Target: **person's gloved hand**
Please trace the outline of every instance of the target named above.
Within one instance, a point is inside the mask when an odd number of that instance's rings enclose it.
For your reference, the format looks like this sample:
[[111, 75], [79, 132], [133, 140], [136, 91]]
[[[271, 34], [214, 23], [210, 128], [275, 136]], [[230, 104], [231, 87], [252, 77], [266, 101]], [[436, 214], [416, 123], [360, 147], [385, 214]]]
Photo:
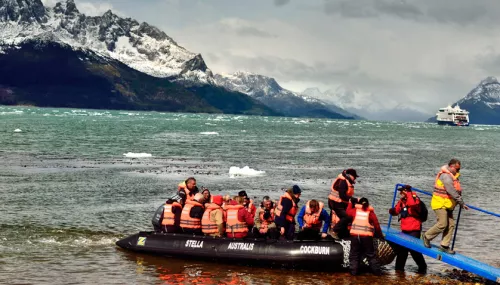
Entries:
[[396, 210], [395, 208], [390, 208], [389, 210], [389, 214], [394, 216], [397, 215]]
[[321, 238], [326, 238], [327, 237], [327, 233], [321, 233]]

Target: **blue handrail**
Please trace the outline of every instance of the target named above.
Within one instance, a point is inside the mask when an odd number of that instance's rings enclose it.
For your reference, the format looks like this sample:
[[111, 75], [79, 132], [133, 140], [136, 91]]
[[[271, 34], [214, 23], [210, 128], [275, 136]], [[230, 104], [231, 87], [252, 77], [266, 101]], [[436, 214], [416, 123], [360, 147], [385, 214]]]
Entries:
[[[500, 214], [489, 211], [470, 205], [466, 204], [470, 209], [473, 209], [493, 216], [500, 217]], [[395, 206], [397, 196], [398, 188], [407, 185], [399, 183], [395, 185], [394, 194], [392, 204], [392, 208], [396, 207]], [[411, 186], [411, 190], [415, 192], [421, 193], [432, 197], [432, 193], [425, 191], [412, 187]], [[456, 234], [460, 217], [460, 211], [459, 214], [457, 218], [456, 223], [455, 231], [452, 243], [452, 248], [454, 247]], [[392, 215], [390, 215], [387, 227], [388, 231], [390, 228], [392, 219]]]

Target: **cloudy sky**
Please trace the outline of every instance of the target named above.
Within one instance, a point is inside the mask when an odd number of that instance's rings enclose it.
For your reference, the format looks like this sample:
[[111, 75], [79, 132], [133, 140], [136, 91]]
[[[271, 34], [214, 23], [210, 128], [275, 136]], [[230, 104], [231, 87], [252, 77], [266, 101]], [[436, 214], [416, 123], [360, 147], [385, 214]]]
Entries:
[[[92, 15], [99, 15], [110, 9], [121, 15], [148, 22], [160, 28], [189, 50], [202, 54], [209, 67], [217, 73], [245, 70], [273, 77], [283, 86], [294, 91], [301, 91], [307, 87], [319, 87], [322, 91], [341, 85], [418, 105], [433, 114], [436, 108], [456, 101], [466, 95], [484, 77], [500, 75], [500, 1], [496, 0], [272, 0], [106, 0], [102, 1], [86, 0], [76, 0], [77, 6], [82, 12]], [[43, 0], [50, 5], [56, 1]]]

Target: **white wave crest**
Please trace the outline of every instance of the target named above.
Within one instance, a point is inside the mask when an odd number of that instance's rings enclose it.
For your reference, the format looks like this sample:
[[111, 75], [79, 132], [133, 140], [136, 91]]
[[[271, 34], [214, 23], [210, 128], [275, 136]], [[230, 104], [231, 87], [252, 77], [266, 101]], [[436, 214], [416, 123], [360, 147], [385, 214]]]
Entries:
[[261, 171], [252, 169], [247, 166], [240, 168], [235, 166], [231, 166], [229, 170], [229, 174], [230, 178], [235, 178], [238, 176], [255, 176], [264, 175], [265, 173], [265, 171]]
[[137, 153], [130, 152], [122, 154], [126, 157], [133, 158], [137, 158], [152, 157], [152, 154], [148, 153]]
[[201, 135], [219, 135], [219, 133], [217, 132], [200, 132]]
[[14, 132], [22, 132], [22, 130], [20, 129], [15, 129]]

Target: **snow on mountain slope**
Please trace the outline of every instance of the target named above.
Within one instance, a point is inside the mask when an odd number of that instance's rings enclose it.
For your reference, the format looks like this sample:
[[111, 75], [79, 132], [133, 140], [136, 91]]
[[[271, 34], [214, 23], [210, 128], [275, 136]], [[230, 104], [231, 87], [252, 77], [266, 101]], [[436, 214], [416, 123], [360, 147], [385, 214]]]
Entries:
[[89, 17], [79, 12], [73, 0], [58, 3], [52, 8], [44, 7], [40, 0], [0, 0], [0, 45], [18, 45], [26, 40], [35, 38], [41, 34], [51, 33], [54, 40], [71, 45], [76, 48], [86, 48], [104, 56], [108, 56], [124, 63], [135, 69], [156, 77], [164, 77], [179, 76], [207, 83], [211, 81], [211, 72], [207, 67], [200, 54], [193, 53], [180, 46], [171, 38], [159, 29], [144, 22], [140, 23], [130, 18], [122, 18], [108, 11], [101, 16]]
[[244, 71], [239, 71], [232, 74], [217, 74], [213, 77], [216, 84], [232, 91], [237, 91], [248, 95], [262, 102], [270, 107], [278, 110], [288, 115], [299, 116], [316, 116], [334, 118], [354, 117], [355, 116], [338, 107], [320, 100], [311, 96], [299, 94], [283, 88], [273, 78]]

